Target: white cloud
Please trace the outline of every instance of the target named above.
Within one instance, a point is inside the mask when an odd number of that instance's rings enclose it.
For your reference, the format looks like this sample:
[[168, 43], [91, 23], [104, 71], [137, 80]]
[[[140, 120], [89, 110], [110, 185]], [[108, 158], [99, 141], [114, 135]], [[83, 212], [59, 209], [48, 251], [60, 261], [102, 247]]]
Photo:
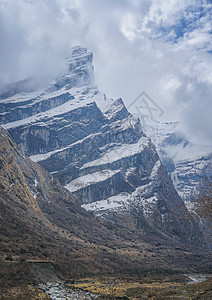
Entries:
[[177, 0], [171, 0], [167, 1], [161, 0], [153, 0], [149, 10], [148, 14], [146, 14], [144, 20], [146, 24], [150, 23], [159, 26], [161, 25], [168, 26], [172, 25], [176, 23], [180, 17], [182, 17], [184, 10], [189, 6], [192, 1], [181, 0], [180, 2]]
[[[48, 77], [52, 78], [64, 71], [66, 67], [65, 59], [70, 53], [71, 45], [75, 44], [78, 40], [78, 32], [74, 29], [79, 26], [78, 14], [73, 1], [64, 1], [60, 2], [55, 0], [50, 1], [46, 0], [28, 0], [17, 1], [9, 0], [0, 3], [0, 38], [1, 42], [0, 49], [0, 63], [1, 67], [0, 82], [0, 89], [6, 84], [18, 80], [22, 80], [28, 77], [37, 76], [43, 81], [47, 80]], [[64, 7], [61, 3], [65, 4]]]
[[136, 38], [137, 28], [136, 20], [133, 14], [129, 13], [125, 14], [127, 15], [124, 15], [121, 21], [121, 32], [130, 40], [134, 40]]
[[200, 138], [206, 142], [212, 141], [212, 137], [209, 129], [212, 125], [210, 116], [211, 108], [211, 78], [212, 56], [206, 52], [212, 50], [211, 39], [211, 14], [212, 4], [205, 0], [169, 0], [119, 0], [115, 1], [85, 0], [11, 0], [5, 1], [1, 0], [0, 5], [0, 63], [1, 67], [0, 82], [0, 88], [9, 82], [36, 75], [43, 79], [51, 78], [63, 72], [65, 68], [65, 58], [69, 55], [71, 46], [78, 43], [88, 47], [94, 54], [94, 63], [96, 74], [96, 79], [99, 89], [111, 97], [123, 97], [127, 105], [144, 89], [164, 110], [164, 118], [182, 120], [185, 130], [191, 137]]

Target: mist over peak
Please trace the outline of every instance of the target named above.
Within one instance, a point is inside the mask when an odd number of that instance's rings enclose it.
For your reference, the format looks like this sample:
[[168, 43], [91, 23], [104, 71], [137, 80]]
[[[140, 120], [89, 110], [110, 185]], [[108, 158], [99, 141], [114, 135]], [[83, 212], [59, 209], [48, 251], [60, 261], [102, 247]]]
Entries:
[[0, 51], [0, 63], [1, 67], [0, 82], [1, 94], [5, 89], [5, 85], [35, 77], [36, 86], [44, 86], [67, 72], [67, 58], [70, 57], [72, 47], [76, 45], [82, 45], [94, 54], [95, 75], [97, 87], [109, 97], [117, 98], [122, 97], [128, 107], [143, 89], [164, 111], [163, 120], [180, 120], [184, 125], [184, 130], [192, 138], [202, 140], [201, 142], [208, 144], [212, 139], [211, 132], [207, 129], [212, 127], [210, 115], [212, 109], [211, 98], [212, 59], [211, 50], [211, 14], [212, 4], [207, 1], [184, 1], [180, 3], [176, 0], [167, 3], [165, 0], [137, 1], [130, 0], [111, 2], [92, 0], [88, 2], [84, 0], [70, 1], [48, 1], [22, 0], [17, 2], [11, 1], [2, 1], [0, 5], [0, 36], [1, 40]]

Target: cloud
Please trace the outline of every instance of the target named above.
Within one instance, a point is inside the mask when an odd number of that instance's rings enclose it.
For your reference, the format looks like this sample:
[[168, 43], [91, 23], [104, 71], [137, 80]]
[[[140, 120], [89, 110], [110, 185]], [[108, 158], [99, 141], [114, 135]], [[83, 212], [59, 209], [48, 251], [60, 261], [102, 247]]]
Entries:
[[0, 38], [1, 42], [0, 49], [0, 64], [1, 68], [0, 81], [0, 88], [4, 87], [4, 85], [11, 82], [36, 76], [41, 82], [54, 77], [63, 72], [66, 67], [66, 57], [70, 55], [71, 51], [71, 46], [78, 42], [78, 35], [75, 31], [76, 25], [80, 26], [78, 19], [78, 13], [74, 2], [70, 1], [63, 1], [63, 6], [56, 0], [48, 1], [50, 0], [26, 0], [16, 1], [11, 0], [9, 1], [1, 1], [0, 6]]
[[87, 10], [84, 15], [90, 25], [86, 43], [95, 53], [95, 65], [98, 87], [111, 97], [122, 97], [128, 106], [143, 89], [164, 109], [164, 120], [181, 120], [184, 131], [192, 141], [212, 144], [211, 128], [212, 124], [212, 119], [210, 118], [212, 93], [210, 88], [212, 75], [211, 73], [212, 55], [207, 53], [212, 49], [211, 42], [211, 13], [212, 5], [207, 1], [180, 1], [175, 0], [169, 1], [162, 0], [142, 1], [125, 1], [122, 8], [119, 1], [114, 5], [109, 4], [98, 6], [96, 0], [91, 0], [92, 4], [90, 8], [81, 1], [81, 6]]
[[44, 82], [63, 73], [66, 67], [66, 59], [70, 54], [71, 47], [75, 44], [86, 46], [94, 53], [94, 62], [96, 77], [96, 82], [100, 90], [110, 97], [117, 98], [121, 96], [128, 106], [142, 90], [146, 91], [164, 110], [164, 119], [170, 120], [175, 119], [181, 120], [185, 132], [193, 139], [197, 139], [204, 143], [212, 142], [210, 130], [212, 123], [210, 116], [211, 108], [211, 75], [212, 56], [210, 52], [212, 48], [211, 39], [211, 16], [212, 6], [211, 1], [203, 0], [169, 0], [110, 0], [106, 1], [94, 0], [6, 0], [1, 0], [0, 5], [0, 64], [1, 68], [0, 81], [0, 89], [4, 87], [6, 83], [35, 76]]

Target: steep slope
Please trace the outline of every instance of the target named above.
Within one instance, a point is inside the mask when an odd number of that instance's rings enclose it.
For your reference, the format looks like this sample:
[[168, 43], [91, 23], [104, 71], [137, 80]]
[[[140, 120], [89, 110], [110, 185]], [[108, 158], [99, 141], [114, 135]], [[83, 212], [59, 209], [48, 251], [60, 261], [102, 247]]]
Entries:
[[[0, 244], [1, 284], [8, 280], [8, 267], [10, 272], [14, 268], [8, 263], [12, 260], [13, 266], [21, 260], [53, 260], [64, 271], [71, 276], [79, 276], [99, 274], [139, 274], [146, 270], [161, 272], [170, 272], [170, 270], [180, 270], [184, 272], [196, 270], [206, 271], [210, 270], [211, 253], [204, 251], [199, 248], [186, 246], [157, 232], [147, 224], [143, 224], [143, 229], [132, 225], [127, 228], [113, 224], [103, 219], [98, 219], [80, 207], [78, 200], [44, 169], [19, 152], [18, 148], [6, 131], [0, 127], [0, 155], [1, 173], [0, 182], [1, 186], [0, 201]], [[11, 275], [13, 280], [19, 276], [15, 273]]]
[[121, 99], [115, 101], [108, 99], [93, 86], [93, 79], [92, 54], [82, 47], [75, 47], [72, 52], [72, 56], [69, 62], [69, 69], [67, 73], [44, 91], [38, 91], [31, 93], [14, 94], [10, 97], [3, 96], [0, 105], [1, 112], [0, 119], [3, 127], [7, 129], [23, 152], [30, 156], [32, 160], [38, 162], [50, 172], [68, 189], [80, 198], [82, 206], [87, 210], [123, 226], [127, 227], [131, 224], [144, 229], [147, 225], [159, 234], [165, 235], [183, 242], [202, 243], [201, 234], [196, 223], [189, 214], [183, 202], [177, 194], [170, 178], [160, 159], [152, 142], [143, 132], [139, 120], [135, 120], [129, 113]]
[[211, 146], [205, 146], [192, 143], [180, 132], [180, 126], [179, 122], [170, 122], [166, 123], [155, 121], [150, 125], [145, 125], [144, 131], [150, 136], [156, 147], [160, 157], [167, 169], [176, 189], [183, 200], [188, 210], [196, 216], [205, 238], [208, 247], [212, 248], [211, 235], [212, 237], [211, 221], [199, 214], [195, 201], [201, 194], [206, 192], [207, 186], [212, 180], [212, 150]]
[[[118, 247], [119, 243], [118, 239], [124, 239], [130, 248], [131, 231], [120, 232], [120, 228], [115, 227], [108, 230], [108, 224], [102, 220], [98, 220], [92, 215], [83, 210], [80, 206], [76, 197], [60, 185], [58, 181], [51, 176], [41, 167], [30, 160], [19, 152], [17, 147], [8, 134], [4, 129], [0, 128], [0, 156], [1, 170], [0, 183], [1, 187], [0, 202], [1, 206], [0, 223], [0, 233], [1, 245], [0, 249], [1, 257], [7, 260], [44, 259], [50, 259], [55, 261], [61, 265], [67, 265], [69, 273], [78, 274], [84, 272], [94, 274], [100, 267], [103, 272], [121, 266], [123, 258], [117, 259], [116, 263], [109, 259], [113, 257], [113, 248]], [[104, 266], [101, 261], [105, 255], [109, 262]], [[129, 263], [131, 259], [129, 255]]]
[[212, 175], [212, 148], [209, 146], [204, 146], [192, 143], [184, 137], [179, 128], [179, 122], [170, 122], [166, 123], [155, 121], [150, 125], [145, 127], [144, 130], [148, 135], [156, 146], [156, 148], [172, 179], [176, 189], [189, 209], [193, 208], [192, 202], [197, 196], [203, 180], [211, 181]]

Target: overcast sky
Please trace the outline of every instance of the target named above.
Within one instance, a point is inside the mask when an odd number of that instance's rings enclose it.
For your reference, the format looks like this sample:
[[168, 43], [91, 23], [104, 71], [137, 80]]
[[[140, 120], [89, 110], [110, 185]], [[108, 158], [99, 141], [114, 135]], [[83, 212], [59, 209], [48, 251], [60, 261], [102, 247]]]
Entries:
[[62, 74], [66, 68], [66, 59], [70, 54], [72, 46], [78, 44], [85, 46], [94, 53], [94, 62], [96, 82], [100, 90], [110, 97], [115, 98], [122, 97], [128, 107], [141, 91], [145, 91], [164, 111], [163, 120], [178, 120], [182, 122], [184, 131], [195, 141], [212, 144], [212, 43], [211, 35], [212, 29], [212, 0], [80, 0], [0, 0], [0, 89], [3, 90], [6, 84], [27, 78], [37, 76], [42, 83]]

